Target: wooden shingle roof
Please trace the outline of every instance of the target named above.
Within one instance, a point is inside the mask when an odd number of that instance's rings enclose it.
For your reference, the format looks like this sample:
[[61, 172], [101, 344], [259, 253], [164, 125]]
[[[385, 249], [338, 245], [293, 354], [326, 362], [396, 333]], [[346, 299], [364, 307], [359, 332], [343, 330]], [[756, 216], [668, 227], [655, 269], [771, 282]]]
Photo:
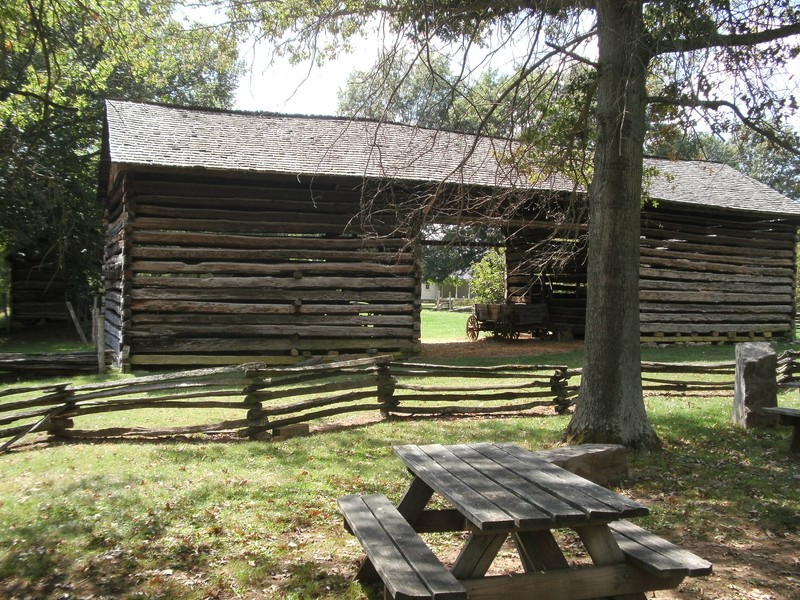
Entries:
[[[507, 188], [533, 186], [507, 161], [513, 144], [507, 140], [362, 120], [326, 117], [309, 117], [197, 109], [115, 100], [106, 100], [106, 160], [114, 164], [280, 174], [389, 179], [413, 182], [448, 182], [466, 185]], [[766, 214], [800, 217], [800, 204], [728, 166], [710, 162], [646, 159], [647, 165], [657, 168], [657, 174], [649, 183], [649, 196], [663, 202]], [[552, 178], [535, 184], [538, 189], [572, 191], [573, 183], [562, 179]]]

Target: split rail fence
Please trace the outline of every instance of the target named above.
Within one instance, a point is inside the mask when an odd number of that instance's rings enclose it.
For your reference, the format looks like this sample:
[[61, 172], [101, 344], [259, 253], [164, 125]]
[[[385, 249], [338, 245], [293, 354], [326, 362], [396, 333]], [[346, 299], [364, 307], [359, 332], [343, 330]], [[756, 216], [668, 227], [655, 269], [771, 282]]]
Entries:
[[13, 353], [0, 353], [0, 382], [14, 382], [20, 379], [30, 379], [60, 376], [64, 377], [74, 375], [84, 374], [88, 375], [103, 372], [106, 364], [110, 363], [110, 353], [106, 351], [99, 353], [95, 351], [88, 352], [66, 352], [33, 354]]
[[[522, 414], [535, 408], [562, 414], [577, 400], [581, 370], [557, 365], [448, 366], [395, 361], [391, 356], [300, 366], [279, 367], [255, 364], [205, 369], [79, 385], [64, 383], [0, 388], [0, 439], [7, 439], [0, 447], [1, 453], [25, 436], [37, 432], [70, 439], [122, 437], [152, 437], [192, 434], [226, 434], [252, 438], [269, 437], [269, 431], [351, 413], [375, 411], [383, 415], [465, 415]], [[733, 362], [707, 364], [643, 363], [643, 383], [648, 394], [718, 395], [734, 389], [734, 366]], [[166, 428], [167, 420], [153, 416], [153, 409], [180, 410], [179, 426]], [[110, 413], [141, 410], [123, 419], [101, 417]], [[191, 421], [182, 411], [196, 409], [197, 420]], [[79, 418], [84, 429], [76, 429], [75, 423]], [[203, 424], [185, 425], [200, 420]]]
[[786, 387], [800, 387], [800, 350], [786, 350], [778, 355], [777, 378], [779, 386]]

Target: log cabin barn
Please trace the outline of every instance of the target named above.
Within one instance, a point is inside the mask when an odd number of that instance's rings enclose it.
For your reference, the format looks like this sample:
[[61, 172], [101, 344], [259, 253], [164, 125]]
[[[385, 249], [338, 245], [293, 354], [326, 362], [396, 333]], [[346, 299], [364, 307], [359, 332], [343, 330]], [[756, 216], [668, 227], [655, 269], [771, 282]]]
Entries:
[[[106, 104], [99, 193], [106, 205], [107, 235], [104, 263], [106, 344], [123, 366], [146, 367], [230, 364], [254, 361], [282, 364], [314, 357], [326, 358], [381, 353], [409, 354], [420, 350], [420, 281], [418, 234], [423, 223], [469, 221], [503, 226], [506, 236], [509, 301], [545, 304], [551, 329], [557, 335], [582, 336], [584, 326], [586, 278], [585, 252], [555, 266], [531, 259], [532, 251], [556, 226], [542, 217], [537, 202], [576, 194], [573, 183], [553, 178], [536, 185], [512, 167], [513, 145], [503, 140], [362, 120], [235, 112], [110, 100]], [[795, 250], [800, 204], [724, 165], [648, 159], [656, 174], [648, 187], [652, 201], [642, 212], [641, 273], [642, 341], [733, 341], [789, 337], [793, 334], [796, 279]]]

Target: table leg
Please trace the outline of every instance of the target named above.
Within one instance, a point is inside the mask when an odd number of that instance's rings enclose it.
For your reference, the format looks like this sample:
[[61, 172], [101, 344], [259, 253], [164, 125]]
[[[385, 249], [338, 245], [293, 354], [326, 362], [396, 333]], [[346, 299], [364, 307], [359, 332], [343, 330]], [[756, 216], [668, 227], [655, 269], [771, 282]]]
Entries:
[[790, 452], [800, 453], [800, 420], [796, 420], [794, 423], [792, 437], [790, 441]]
[[[608, 525], [599, 525], [579, 528], [575, 528], [594, 564], [599, 566], [626, 563], [625, 556], [616, 541]], [[613, 596], [613, 600], [645, 600], [646, 596], [644, 592]]]
[[362, 583], [376, 583], [382, 580], [380, 576], [375, 568], [369, 558], [365, 557], [362, 562], [355, 576], [356, 580]]
[[515, 532], [514, 539], [525, 572], [537, 572], [557, 569], [568, 568], [569, 565], [550, 530]]
[[458, 579], [463, 579], [483, 577], [491, 565], [507, 537], [507, 533], [497, 534], [478, 534], [471, 532], [466, 543], [452, 567], [451, 572]]
[[433, 489], [420, 478], [414, 477], [408, 489], [397, 505], [398, 512], [413, 526], [423, 511], [433, 494]]

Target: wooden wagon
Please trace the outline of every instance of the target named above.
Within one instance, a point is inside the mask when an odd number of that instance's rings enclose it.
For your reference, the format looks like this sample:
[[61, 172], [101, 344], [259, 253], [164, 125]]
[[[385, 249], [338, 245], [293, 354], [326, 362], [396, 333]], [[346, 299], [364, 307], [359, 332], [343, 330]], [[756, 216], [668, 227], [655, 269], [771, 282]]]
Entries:
[[546, 305], [541, 304], [504, 303], [506, 304], [475, 304], [473, 314], [468, 317], [466, 328], [466, 336], [474, 342], [478, 339], [480, 332], [488, 332], [495, 336], [510, 340], [517, 340], [521, 333], [528, 333], [534, 337], [541, 337], [548, 334], [549, 330]]

